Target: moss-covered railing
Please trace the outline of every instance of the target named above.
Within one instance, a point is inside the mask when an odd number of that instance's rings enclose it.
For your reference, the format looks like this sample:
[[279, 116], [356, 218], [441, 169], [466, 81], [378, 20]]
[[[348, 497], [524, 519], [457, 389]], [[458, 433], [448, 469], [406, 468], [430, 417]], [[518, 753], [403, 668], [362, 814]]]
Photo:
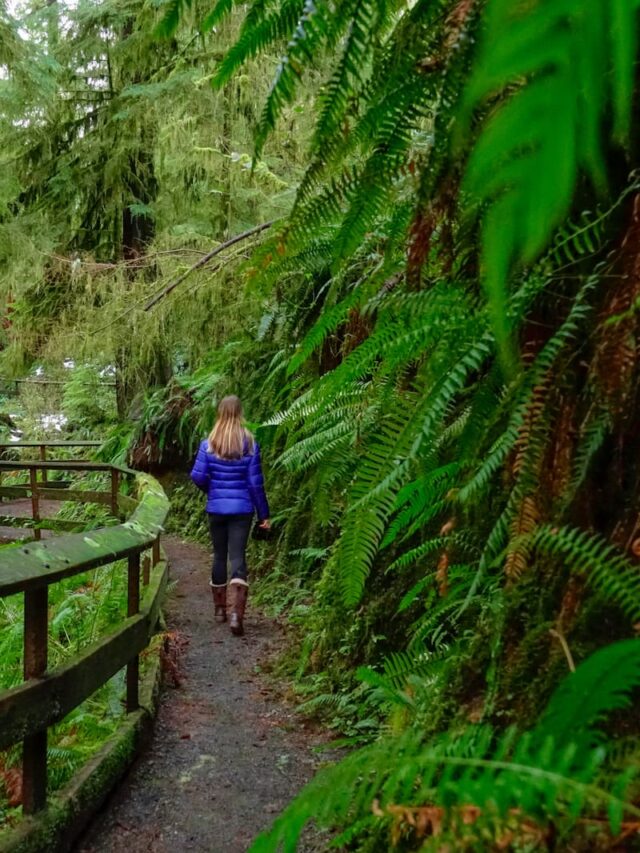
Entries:
[[[40, 811], [47, 803], [47, 728], [58, 722], [126, 665], [126, 709], [129, 714], [138, 708], [139, 656], [155, 632], [168, 574], [167, 560], [161, 560], [160, 534], [169, 506], [165, 492], [152, 477], [124, 468], [103, 463], [45, 460], [0, 461], [0, 472], [29, 471], [29, 484], [0, 487], [0, 498], [31, 497], [36, 537], [45, 521], [38, 516], [40, 499], [73, 500], [106, 504], [119, 519], [128, 516], [122, 524], [35, 541], [0, 551], [0, 598], [18, 593], [24, 594], [24, 683], [0, 693], [0, 750], [23, 741], [23, 811], [28, 814]], [[128, 577], [127, 615], [118, 628], [55, 669], [48, 670], [48, 587], [61, 579], [126, 558]], [[100, 471], [109, 476], [109, 490], [88, 492], [47, 483], [46, 472], [63, 470], [72, 474]], [[121, 494], [118, 487], [126, 480], [132, 481], [136, 497]], [[14, 519], [21, 527], [26, 519]], [[150, 548], [150, 554], [141, 559], [141, 555]]]

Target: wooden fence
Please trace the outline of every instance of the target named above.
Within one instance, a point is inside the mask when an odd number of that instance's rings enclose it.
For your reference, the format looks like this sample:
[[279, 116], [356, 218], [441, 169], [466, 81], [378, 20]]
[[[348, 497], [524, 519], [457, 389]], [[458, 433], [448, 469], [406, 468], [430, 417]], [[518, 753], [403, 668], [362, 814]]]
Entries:
[[[0, 597], [21, 593], [24, 597], [24, 683], [0, 693], [0, 750], [23, 741], [23, 812], [34, 813], [45, 807], [47, 799], [47, 728], [61, 720], [126, 665], [126, 712], [138, 709], [139, 654], [147, 646], [156, 628], [168, 574], [167, 560], [161, 560], [160, 533], [170, 504], [160, 485], [150, 476], [104, 463], [47, 460], [45, 450], [44, 459], [29, 461], [0, 461], [0, 473], [28, 471], [29, 483], [16, 486], [0, 486], [0, 498], [30, 497], [35, 539], [20, 547], [0, 550]], [[122, 559], [127, 559], [128, 583], [127, 615], [116, 629], [57, 668], [48, 670], [48, 587], [64, 578]], [[40, 517], [40, 501], [44, 499], [94, 502], [107, 505], [115, 516], [126, 522], [113, 526], [40, 540], [40, 529], [48, 523]], [[47, 472], [62, 470], [73, 473], [104, 472], [110, 487], [104, 491], [85, 491], [47, 481]], [[136, 498], [121, 493], [120, 485], [128, 479], [136, 492]], [[22, 526], [26, 520], [15, 518], [13, 523]]]

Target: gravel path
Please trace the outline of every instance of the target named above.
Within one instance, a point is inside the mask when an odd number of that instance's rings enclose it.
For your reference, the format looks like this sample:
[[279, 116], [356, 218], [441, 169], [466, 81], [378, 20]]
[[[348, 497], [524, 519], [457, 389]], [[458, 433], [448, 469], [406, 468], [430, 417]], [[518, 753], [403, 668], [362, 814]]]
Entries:
[[[239, 853], [248, 849], [252, 839], [270, 824], [273, 818], [310, 777], [318, 760], [310, 750], [321, 738], [309, 730], [258, 673], [261, 665], [287, 641], [280, 626], [248, 607], [244, 638], [232, 637], [227, 624], [215, 625], [209, 587], [209, 552], [196, 545], [166, 538], [163, 543], [171, 562], [172, 589], [166, 611], [170, 642], [168, 677], [175, 674], [173, 659], [176, 655], [179, 686], [164, 689], [151, 746], [139, 760], [75, 849], [77, 853], [143, 853], [179, 853], [183, 851], [206, 851], [210, 853]], [[304, 850], [325, 850], [327, 845], [320, 840], [304, 843]]]

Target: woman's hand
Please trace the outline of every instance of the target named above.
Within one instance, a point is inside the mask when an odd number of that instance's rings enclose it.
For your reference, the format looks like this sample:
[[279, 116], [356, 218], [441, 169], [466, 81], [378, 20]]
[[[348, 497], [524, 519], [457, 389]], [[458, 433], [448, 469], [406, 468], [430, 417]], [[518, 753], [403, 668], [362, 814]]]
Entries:
[[271, 523], [270, 519], [267, 518], [260, 522], [259, 525], [260, 528], [268, 530], [271, 528]]

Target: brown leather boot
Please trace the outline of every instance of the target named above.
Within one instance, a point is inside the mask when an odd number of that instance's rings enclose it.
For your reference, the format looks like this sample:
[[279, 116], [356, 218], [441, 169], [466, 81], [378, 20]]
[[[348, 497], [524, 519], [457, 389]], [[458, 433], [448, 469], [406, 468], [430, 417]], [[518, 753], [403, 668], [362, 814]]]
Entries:
[[230, 582], [233, 600], [232, 609], [230, 620], [230, 628], [232, 633], [237, 636], [242, 636], [244, 632], [243, 627], [243, 621], [248, 593], [248, 586], [245, 582], [235, 579]]
[[227, 597], [227, 585], [219, 586], [211, 584], [212, 594], [215, 609], [214, 618], [217, 623], [222, 623], [227, 621], [226, 609]]

